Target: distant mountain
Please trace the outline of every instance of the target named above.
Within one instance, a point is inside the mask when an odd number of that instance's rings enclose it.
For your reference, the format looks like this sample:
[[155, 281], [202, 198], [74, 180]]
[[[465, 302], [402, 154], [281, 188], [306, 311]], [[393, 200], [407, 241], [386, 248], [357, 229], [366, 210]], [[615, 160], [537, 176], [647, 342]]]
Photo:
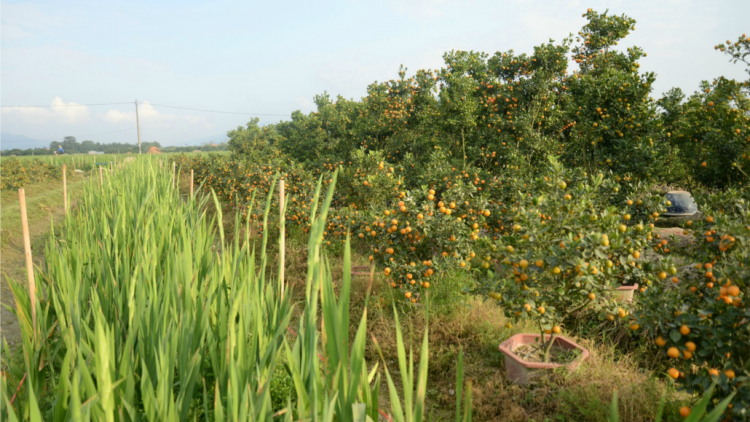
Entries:
[[0, 133], [0, 149], [7, 150], [18, 148], [18, 149], [41, 148], [48, 148], [51, 140], [42, 140], [26, 137], [28, 136], [6, 133]]

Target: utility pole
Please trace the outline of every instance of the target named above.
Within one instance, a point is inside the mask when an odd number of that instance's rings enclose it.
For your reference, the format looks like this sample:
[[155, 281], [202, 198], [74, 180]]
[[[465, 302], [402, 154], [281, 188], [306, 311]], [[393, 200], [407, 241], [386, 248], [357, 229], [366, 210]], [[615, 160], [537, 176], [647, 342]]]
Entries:
[[137, 100], [135, 100], [136, 116], [137, 124], [138, 142], [139, 154], [141, 154], [142, 153], [141, 148], [140, 127], [139, 125], [138, 108], [138, 104]]

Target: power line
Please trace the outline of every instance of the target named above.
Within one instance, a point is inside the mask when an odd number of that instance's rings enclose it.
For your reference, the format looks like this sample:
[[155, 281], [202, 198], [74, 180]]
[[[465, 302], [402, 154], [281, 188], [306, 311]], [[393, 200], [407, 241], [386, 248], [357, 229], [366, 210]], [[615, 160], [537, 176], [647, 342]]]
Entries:
[[150, 103], [148, 103], [152, 106], [156, 106], [168, 108], [188, 110], [195, 111], [206, 112], [227, 114], [244, 115], [270, 116], [287, 117], [287, 114], [281, 115], [283, 114], [274, 114], [254, 113], [232, 112], [211, 110], [199, 109], [172, 106]]
[[79, 107], [98, 106], [117, 105], [132, 104], [132, 102], [118, 102], [116, 103], [110, 103], [88, 104], [71, 104], [49, 105], [20, 105], [8, 106], [4, 105], [0, 107], [5, 108], [44, 108], [67, 107]]

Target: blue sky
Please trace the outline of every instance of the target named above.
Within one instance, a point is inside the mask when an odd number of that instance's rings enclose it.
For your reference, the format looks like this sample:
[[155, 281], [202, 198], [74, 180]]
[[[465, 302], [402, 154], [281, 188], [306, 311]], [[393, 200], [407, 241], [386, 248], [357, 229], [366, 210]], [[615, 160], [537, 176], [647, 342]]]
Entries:
[[[730, 64], [725, 56], [713, 50], [715, 44], [750, 32], [750, 1], [612, 1], [492, 1], [402, 0], [318, 2], [304, 1], [1, 1], [0, 102], [3, 106], [140, 102], [141, 139], [174, 146], [224, 138], [226, 131], [246, 123], [251, 115], [228, 115], [165, 108], [154, 104], [224, 111], [278, 115], [260, 116], [262, 124], [278, 121], [295, 110], [312, 111], [314, 95], [325, 92], [357, 99], [365, 95], [368, 83], [395, 78], [400, 64], [407, 66], [409, 75], [418, 69], [442, 67], [442, 54], [451, 49], [493, 52], [513, 49], [518, 52], [531, 52], [534, 45], [577, 32], [586, 21], [581, 15], [587, 8], [632, 16], [637, 20], [636, 29], [619, 47], [639, 45], [648, 53], [640, 69], [657, 73], [654, 97], [676, 85], [691, 94], [702, 80], [722, 76], [746, 80], [743, 66]], [[33, 109], [2, 108], [1, 132], [49, 141], [69, 135], [101, 142], [137, 142], [133, 104], [122, 105]], [[29, 146], [4, 136], [3, 149]]]

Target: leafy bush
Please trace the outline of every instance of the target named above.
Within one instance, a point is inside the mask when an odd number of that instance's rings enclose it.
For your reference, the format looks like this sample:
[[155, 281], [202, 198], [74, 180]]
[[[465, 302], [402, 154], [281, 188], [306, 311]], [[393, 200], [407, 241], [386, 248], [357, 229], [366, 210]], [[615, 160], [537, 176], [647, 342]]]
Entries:
[[580, 310], [591, 309], [613, 318], [616, 314], [623, 318], [628, 314], [614, 299], [613, 290], [623, 284], [648, 283], [658, 278], [657, 272], [649, 266], [636, 262], [650, 244], [652, 226], [641, 222], [633, 224], [626, 205], [625, 210], [603, 205], [597, 194], [606, 183], [602, 175], [568, 186], [571, 176], [555, 158], [550, 158], [550, 164], [544, 176], [539, 177], [527, 192], [521, 191], [517, 194], [518, 202], [514, 207], [512, 231], [495, 242], [487, 243], [486, 255], [476, 259], [479, 269], [478, 282], [473, 292], [496, 300], [511, 320], [530, 319], [538, 326], [540, 334], [552, 333], [546, 345], [545, 359], [555, 336], [561, 332], [561, 326], [567, 317]]
[[[36, 183], [51, 180], [62, 180], [62, 166], [53, 164], [46, 160], [36, 159], [26, 159], [20, 160], [14, 157], [10, 157], [1, 159], [0, 174], [0, 189], [17, 189], [25, 186], [31, 183]], [[68, 168], [68, 175], [72, 174], [74, 168]]]
[[[710, 394], [712, 398], [719, 399], [734, 394], [730, 407], [730, 414], [744, 420], [750, 414], [750, 389], [748, 385], [750, 354], [750, 307], [748, 300], [750, 273], [750, 205], [736, 190], [712, 195], [698, 195], [699, 201], [707, 205], [703, 208], [707, 215], [703, 220], [691, 222], [686, 229], [695, 239], [685, 252], [694, 275], [685, 279], [677, 287], [656, 285], [640, 298], [640, 309], [635, 316], [655, 342], [674, 363], [668, 374], [677, 380], [682, 388], [692, 393]], [[716, 382], [717, 388], [709, 393], [709, 386]]]

